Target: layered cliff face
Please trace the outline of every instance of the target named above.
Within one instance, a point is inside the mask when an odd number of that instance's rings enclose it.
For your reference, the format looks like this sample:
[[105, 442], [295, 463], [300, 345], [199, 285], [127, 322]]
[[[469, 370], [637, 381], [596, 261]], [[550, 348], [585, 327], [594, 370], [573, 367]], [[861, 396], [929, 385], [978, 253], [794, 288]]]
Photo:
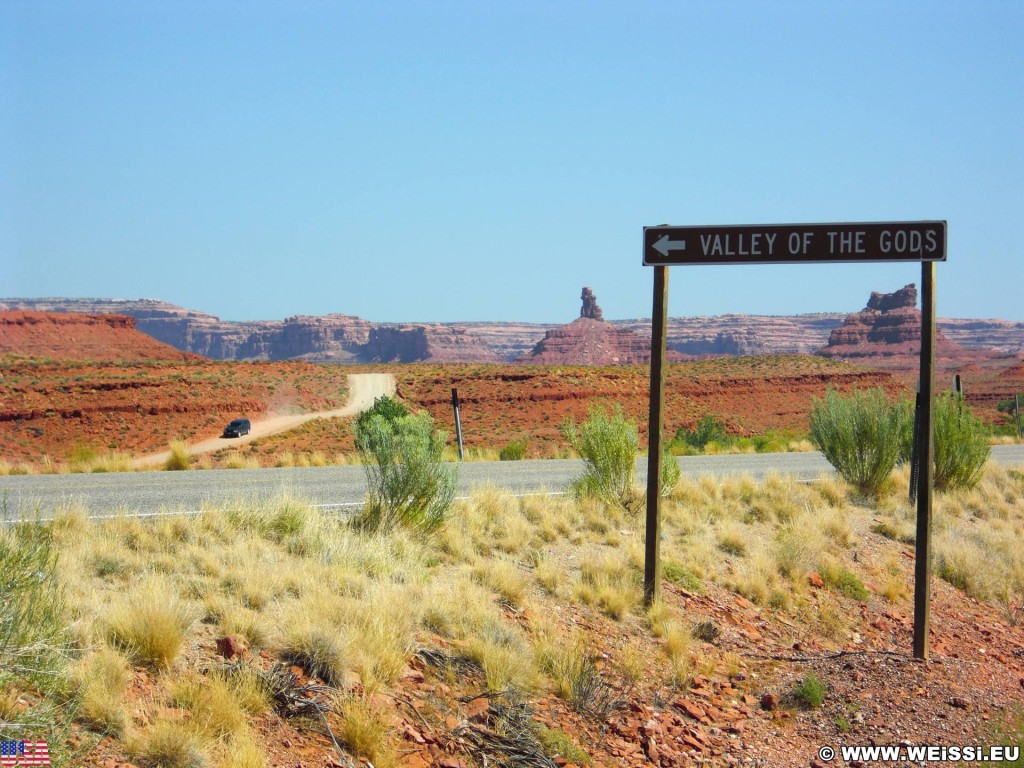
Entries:
[[59, 359], [104, 361], [119, 360], [154, 360], [181, 361], [199, 358], [157, 341], [148, 335], [136, 330], [136, 320], [130, 316], [110, 314], [50, 313], [13, 310], [0, 312], [0, 353], [20, 354]]
[[[683, 355], [701, 357], [711, 356], [804, 354], [812, 352], [826, 343], [830, 332], [841, 324], [845, 315], [839, 314], [824, 313], [793, 316], [757, 316], [733, 314], [717, 316], [674, 317], [668, 319], [666, 332], [667, 346]], [[649, 338], [651, 321], [644, 318], [614, 322], [618, 326], [625, 327]]]
[[[513, 360], [529, 355], [546, 333], [564, 326], [508, 322], [482, 322], [431, 324], [380, 324], [349, 315], [299, 316], [280, 321], [233, 322], [156, 300], [38, 299], [0, 299], [0, 309], [116, 314], [135, 317], [137, 329], [175, 348], [216, 359], [255, 360], [303, 359], [315, 362], [366, 363], [391, 360], [418, 361], [484, 362]], [[733, 314], [711, 317], [675, 317], [668, 320], [667, 346], [685, 356], [791, 354], [810, 353], [825, 346], [832, 331], [842, 326], [845, 315], [832, 313], [791, 316], [754, 316]], [[1012, 354], [1024, 354], [1024, 323], [996, 320], [939, 320], [938, 327], [951, 341], [966, 346], [982, 346]], [[649, 345], [650, 319], [606, 321], [607, 329], [637, 333], [645, 347]], [[590, 289], [584, 289], [580, 318], [600, 322], [603, 316]], [[624, 334], [617, 344], [631, 351], [637, 342]], [[610, 356], [634, 360], [634, 353]], [[609, 359], [607, 354], [592, 354], [591, 359]], [[566, 339], [551, 344], [566, 347]]]
[[459, 362], [504, 362], [501, 358], [474, 335], [462, 328], [434, 324], [430, 325], [383, 325], [372, 328], [362, 355], [369, 362], [379, 363], [400, 362], [432, 362], [436, 363]]
[[[917, 364], [921, 349], [921, 313], [916, 308], [917, 288], [912, 284], [890, 294], [872, 293], [865, 309], [847, 317], [842, 326], [832, 331], [826, 346], [816, 352], [820, 356], [852, 362], [870, 363], [873, 367], [910, 368]], [[939, 363], [958, 364], [998, 359], [1002, 355], [992, 350], [968, 349], [949, 340], [941, 329], [937, 329], [935, 341], [936, 358]]]

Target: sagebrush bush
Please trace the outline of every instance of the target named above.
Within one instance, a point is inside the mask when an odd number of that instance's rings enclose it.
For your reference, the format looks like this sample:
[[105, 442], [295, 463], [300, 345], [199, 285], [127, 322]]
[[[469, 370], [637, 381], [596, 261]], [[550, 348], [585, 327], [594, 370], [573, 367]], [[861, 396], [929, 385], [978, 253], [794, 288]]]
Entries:
[[365, 443], [363, 439], [370, 434], [370, 422], [376, 417], [381, 417], [389, 427], [394, 428], [399, 420], [410, 415], [409, 410], [397, 400], [385, 395], [375, 399], [372, 406], [358, 415], [354, 423], [356, 446], [361, 452], [365, 450], [372, 450], [372, 446]]
[[503, 448], [499, 451], [499, 460], [504, 461], [521, 460], [525, 458], [527, 449], [527, 440], [512, 440]]
[[386, 532], [400, 526], [431, 532], [442, 524], [454, 498], [457, 478], [456, 466], [441, 461], [446, 439], [445, 432], [435, 432], [429, 413], [399, 416], [392, 421], [378, 413], [355, 423], [356, 440], [367, 477], [367, 504], [357, 522], [366, 530]]
[[884, 390], [879, 388], [867, 391], [854, 390], [847, 398], [829, 388], [824, 399], [814, 399], [810, 416], [812, 440], [843, 479], [866, 495], [877, 495], [895, 467], [904, 445], [904, 421], [899, 407], [889, 403]]
[[676, 433], [675, 440], [683, 443], [697, 451], [703, 451], [709, 443], [715, 442], [721, 445], [727, 443], [727, 438], [724, 422], [711, 413], [699, 419], [693, 429], [681, 428]]
[[629, 512], [637, 512], [643, 507], [643, 496], [634, 485], [635, 467], [639, 444], [638, 432], [635, 423], [626, 419], [617, 406], [610, 416], [600, 407], [590, 410], [588, 418], [581, 426], [567, 420], [561, 427], [564, 436], [584, 462], [583, 474], [572, 483], [572, 490], [578, 498], [595, 496], [609, 503], [617, 505]]
[[[561, 425], [562, 434], [584, 462], [583, 474], [571, 482], [572, 494], [579, 499], [594, 497], [634, 514], [644, 508], [646, 496], [635, 484], [637, 454], [640, 442], [636, 423], [623, 416], [622, 410], [616, 406], [610, 416], [601, 408], [592, 409], [586, 421], [580, 426], [568, 420]], [[680, 473], [679, 466], [671, 452], [666, 451], [662, 458], [662, 496], [669, 496], [679, 480]]]
[[962, 394], [946, 393], [936, 399], [933, 419], [934, 431], [935, 488], [942, 490], [975, 487], [981, 479], [990, 451], [987, 428], [968, 408]]

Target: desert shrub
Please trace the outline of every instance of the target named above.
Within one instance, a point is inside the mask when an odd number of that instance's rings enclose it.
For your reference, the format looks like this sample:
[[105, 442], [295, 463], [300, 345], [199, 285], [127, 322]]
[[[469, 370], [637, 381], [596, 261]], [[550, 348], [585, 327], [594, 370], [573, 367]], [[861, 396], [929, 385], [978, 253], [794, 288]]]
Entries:
[[793, 691], [793, 698], [804, 707], [809, 708], [816, 708], [823, 703], [827, 692], [827, 686], [812, 673], [808, 673], [795, 687]]
[[179, 470], [188, 470], [191, 466], [191, 457], [188, 452], [186, 444], [181, 441], [174, 441], [169, 445], [170, 454], [164, 465], [164, 469], [172, 471]]
[[675, 440], [683, 443], [698, 451], [703, 450], [709, 443], [715, 442], [723, 446], [727, 441], [727, 437], [724, 422], [711, 413], [699, 419], [693, 429], [681, 428], [676, 433]]
[[678, 483], [681, 476], [681, 471], [679, 465], [674, 456], [670, 451], [664, 451], [662, 456], [661, 471], [661, 496], [666, 498], [670, 496], [672, 492]]
[[587, 752], [582, 749], [566, 734], [560, 730], [550, 729], [544, 726], [540, 726], [537, 732], [537, 738], [545, 753], [552, 758], [562, 758], [570, 763], [578, 765], [593, 765], [593, 760]]
[[[637, 457], [640, 441], [635, 423], [627, 419], [620, 408], [615, 407], [610, 416], [599, 408], [592, 409], [586, 422], [580, 425], [567, 421], [561, 425], [562, 434], [584, 462], [583, 474], [571, 482], [572, 494], [579, 499], [594, 497], [634, 514], [643, 508], [645, 501], [644, 493], [634, 484]], [[679, 465], [670, 452], [666, 451], [662, 458], [662, 496], [669, 496], [679, 480]]]
[[860, 578], [853, 573], [837, 563], [831, 561], [822, 564], [819, 569], [819, 573], [823, 581], [830, 587], [852, 599], [863, 602], [869, 599], [870, 594]]
[[857, 487], [860, 492], [871, 495], [877, 495], [894, 468], [901, 454], [903, 423], [899, 408], [889, 404], [884, 391], [879, 388], [867, 391], [854, 390], [847, 398], [830, 388], [823, 400], [817, 399], [813, 402], [810, 418], [811, 424], [811, 439], [844, 480]]
[[690, 571], [684, 567], [675, 563], [664, 563], [662, 566], [662, 575], [664, 579], [673, 583], [685, 590], [691, 592], [702, 592], [703, 586], [700, 579]]
[[527, 440], [512, 440], [503, 448], [499, 451], [499, 458], [501, 461], [522, 460], [526, 457], [527, 444]]
[[365, 446], [361, 440], [361, 435], [367, 435], [371, 422], [376, 415], [383, 418], [387, 425], [394, 428], [398, 421], [410, 414], [409, 410], [398, 401], [388, 396], [377, 397], [371, 408], [359, 414], [354, 423], [356, 439], [356, 446], [361, 452]]
[[990, 450], [986, 426], [967, 408], [963, 395], [955, 393], [947, 393], [936, 398], [933, 420], [934, 432], [935, 488], [942, 490], [961, 488], [973, 488], [980, 481]]
[[620, 408], [616, 407], [610, 417], [602, 408], [592, 408], [587, 419], [581, 426], [567, 420], [561, 427], [563, 435], [584, 461], [583, 474], [572, 482], [572, 490], [578, 498], [596, 496], [608, 503], [617, 505], [629, 512], [637, 512], [643, 507], [643, 497], [634, 486], [635, 466], [639, 443], [636, 424], [624, 417]]
[[445, 432], [435, 432], [430, 414], [400, 416], [391, 422], [385, 415], [377, 414], [355, 424], [356, 440], [367, 477], [367, 503], [357, 522], [366, 530], [387, 532], [398, 526], [410, 527], [425, 532], [433, 531], [443, 522], [454, 498], [457, 476], [456, 466], [441, 461], [446, 439]]

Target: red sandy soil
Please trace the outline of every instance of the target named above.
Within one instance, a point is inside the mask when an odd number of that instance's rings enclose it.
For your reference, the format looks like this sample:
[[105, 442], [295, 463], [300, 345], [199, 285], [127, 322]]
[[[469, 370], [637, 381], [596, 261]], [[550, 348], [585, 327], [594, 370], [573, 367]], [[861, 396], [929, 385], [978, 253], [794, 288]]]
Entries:
[[[331, 411], [345, 406], [347, 375], [379, 369], [301, 363], [248, 363], [204, 361], [115, 363], [47, 360], [6, 356], [0, 358], [0, 457], [10, 462], [38, 462], [45, 454], [59, 461], [86, 452], [122, 451], [142, 455], [163, 451], [172, 439], [194, 443], [218, 436], [227, 420], [243, 416], [254, 420], [274, 415]], [[646, 367], [538, 367], [454, 364], [386, 366], [397, 382], [397, 394], [412, 410], [426, 409], [454, 441], [451, 388], [458, 388], [465, 445], [470, 448], [502, 449], [510, 440], [526, 440], [530, 457], [559, 456], [567, 449], [558, 427], [567, 419], [582, 421], [592, 406], [619, 407], [639, 424], [642, 442], [646, 442], [649, 376]], [[894, 396], [908, 397], [916, 376], [906, 372], [878, 372], [812, 356], [719, 358], [667, 366], [666, 431], [669, 436], [710, 413], [723, 418], [730, 434], [805, 433], [812, 398], [823, 396], [829, 386], [840, 389], [884, 387]], [[256, 440], [240, 449], [268, 465], [284, 452], [300, 454], [319, 450], [328, 458], [354, 451], [350, 418], [311, 421], [290, 431]], [[1024, 365], [1004, 370], [962, 368], [968, 400], [985, 419], [998, 420], [997, 402], [1024, 388]]]
[[[580, 423], [594, 405], [609, 409], [617, 406], [638, 423], [642, 442], [646, 442], [649, 395], [649, 370], [642, 366], [592, 368], [478, 367], [448, 368], [433, 374], [423, 371], [396, 371], [398, 394], [415, 406], [427, 408], [438, 422], [451, 423], [450, 389], [457, 387], [466, 446], [501, 447], [511, 439], [529, 439], [531, 455], [548, 455], [565, 447], [558, 428], [567, 418]], [[671, 436], [681, 427], [692, 428], [700, 418], [711, 413], [723, 419], [730, 434], [748, 436], [775, 431], [802, 433], [808, 429], [808, 414], [812, 398], [823, 396], [830, 385], [845, 392], [855, 386], [863, 388], [882, 386], [897, 394], [904, 387], [888, 375], [810, 356], [768, 357], [725, 358], [667, 366], [666, 397], [666, 433]]]
[[230, 363], [201, 360], [181, 361], [98, 362], [0, 356], [0, 457], [8, 461], [39, 461], [44, 455], [60, 461], [87, 453], [124, 452], [140, 455], [162, 450], [173, 440], [194, 441], [217, 436], [228, 421], [239, 416], [252, 418], [269, 413], [294, 413], [334, 410], [347, 402], [347, 370], [306, 363]]

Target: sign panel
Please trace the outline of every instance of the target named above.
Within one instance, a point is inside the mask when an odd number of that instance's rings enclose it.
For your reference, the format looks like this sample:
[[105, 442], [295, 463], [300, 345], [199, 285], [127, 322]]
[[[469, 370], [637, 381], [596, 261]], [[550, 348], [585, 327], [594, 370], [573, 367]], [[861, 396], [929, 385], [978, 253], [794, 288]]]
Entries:
[[946, 221], [843, 223], [780, 224], [729, 226], [651, 226], [643, 228], [643, 264], [650, 266], [733, 264], [876, 262], [937, 262], [946, 260]]

